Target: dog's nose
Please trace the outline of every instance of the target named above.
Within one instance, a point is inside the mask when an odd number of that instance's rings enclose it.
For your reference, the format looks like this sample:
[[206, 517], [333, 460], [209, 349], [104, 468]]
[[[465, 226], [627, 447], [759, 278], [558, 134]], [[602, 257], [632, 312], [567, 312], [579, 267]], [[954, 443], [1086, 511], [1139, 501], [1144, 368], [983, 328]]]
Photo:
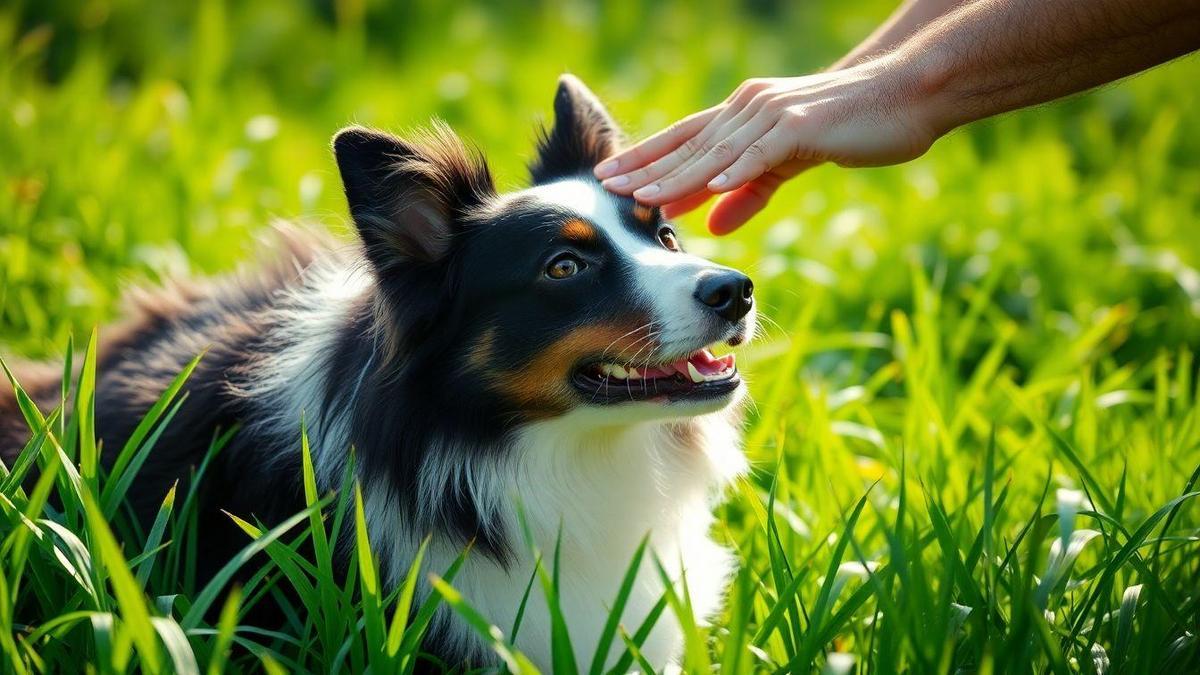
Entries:
[[710, 275], [702, 279], [697, 286], [695, 294], [696, 299], [713, 310], [717, 315], [730, 322], [736, 322], [746, 315], [753, 306], [753, 284], [750, 278], [740, 272], [729, 270]]

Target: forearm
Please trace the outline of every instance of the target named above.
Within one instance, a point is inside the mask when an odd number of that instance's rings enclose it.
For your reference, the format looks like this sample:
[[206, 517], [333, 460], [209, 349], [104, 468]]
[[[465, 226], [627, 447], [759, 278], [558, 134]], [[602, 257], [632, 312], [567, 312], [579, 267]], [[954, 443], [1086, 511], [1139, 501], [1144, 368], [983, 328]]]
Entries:
[[878, 56], [894, 48], [903, 42], [921, 28], [965, 1], [963, 0], [905, 0], [881, 26], [844, 56], [830, 66], [828, 70], [837, 70]]
[[926, 106], [926, 118], [937, 135], [974, 120], [1080, 92], [1171, 60], [1200, 47], [1200, 3], [1195, 0], [979, 0], [960, 7], [935, 20], [886, 57], [912, 72], [920, 105]]

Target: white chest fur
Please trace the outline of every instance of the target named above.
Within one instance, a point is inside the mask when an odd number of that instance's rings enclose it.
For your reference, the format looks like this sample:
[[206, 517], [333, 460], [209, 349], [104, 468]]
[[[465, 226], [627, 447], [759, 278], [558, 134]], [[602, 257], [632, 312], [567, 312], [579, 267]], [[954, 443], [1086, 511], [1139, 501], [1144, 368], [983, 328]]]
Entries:
[[[471, 556], [452, 584], [508, 636], [534, 565], [517, 521], [517, 504], [521, 504], [532, 536], [550, 568], [561, 526], [559, 599], [580, 668], [588, 667], [625, 573], [642, 538], [649, 534], [650, 549], [677, 582], [682, 564], [697, 619], [702, 621], [719, 610], [732, 564], [731, 554], [709, 538], [712, 506], [726, 484], [745, 470], [735, 415], [724, 411], [684, 420], [642, 422], [619, 427], [599, 426], [573, 414], [525, 427], [503, 465], [465, 466], [474, 497], [513, 534], [516, 557], [506, 569], [480, 553]], [[394, 583], [403, 578], [418, 538], [397, 523], [380, 490], [367, 490], [368, 521], [373, 538], [390, 563], [389, 574]], [[515, 644], [540, 668], [551, 669], [551, 621], [544, 597], [535, 581]], [[638, 626], [663, 594], [663, 583], [648, 552], [621, 618], [631, 632]], [[665, 665], [680, 652], [681, 634], [677, 618], [667, 609], [642, 649], [652, 664]], [[433, 626], [463, 652], [488, 660], [491, 656], [471, 631], [445, 612]], [[459, 552], [449, 541], [432, 541], [425, 566], [434, 571], [445, 569]], [[623, 647], [619, 638], [608, 658], [610, 666]]]

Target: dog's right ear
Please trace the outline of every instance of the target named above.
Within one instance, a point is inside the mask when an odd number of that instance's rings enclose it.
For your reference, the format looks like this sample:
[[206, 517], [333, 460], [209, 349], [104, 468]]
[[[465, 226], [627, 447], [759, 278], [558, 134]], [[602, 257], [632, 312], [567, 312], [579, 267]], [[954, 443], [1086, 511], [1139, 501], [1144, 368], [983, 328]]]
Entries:
[[383, 274], [406, 265], [433, 265], [442, 260], [449, 251], [463, 215], [495, 196], [494, 182], [480, 153], [471, 151], [444, 125], [436, 124], [432, 132], [410, 142], [383, 132], [357, 127], [344, 128], [333, 138], [333, 147], [351, 213], [368, 257], [378, 273]]
[[593, 167], [621, 148], [622, 131], [596, 96], [579, 78], [565, 73], [560, 78], [554, 100], [555, 121], [551, 129], [541, 131], [537, 156], [529, 168], [534, 185], [583, 174], [591, 177]]

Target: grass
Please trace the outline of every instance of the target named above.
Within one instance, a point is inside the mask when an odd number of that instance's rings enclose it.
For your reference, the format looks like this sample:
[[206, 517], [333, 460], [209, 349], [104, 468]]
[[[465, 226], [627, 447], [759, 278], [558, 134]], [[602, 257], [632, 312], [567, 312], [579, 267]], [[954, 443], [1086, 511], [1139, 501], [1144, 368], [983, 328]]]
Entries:
[[[683, 221], [690, 248], [753, 272], [772, 328], [742, 358], [756, 401], [745, 444], [756, 469], [720, 509], [716, 536], [736, 549], [741, 562], [725, 610], [710, 626], [688, 624], [684, 668], [694, 672], [1188, 672], [1200, 668], [1197, 480], [1200, 462], [1196, 350], [1200, 342], [1200, 64], [1194, 57], [1099, 92], [957, 132], [909, 166], [875, 170], [818, 169], [795, 181], [752, 226], [720, 242], [705, 238], [698, 217]], [[91, 411], [94, 343], [76, 352], [69, 343], [116, 316], [121, 288], [131, 281], [228, 270], [244, 258], [245, 245], [271, 217], [305, 218], [345, 234], [344, 206], [326, 144], [333, 130], [351, 121], [405, 129], [438, 114], [486, 149], [503, 185], [520, 185], [534, 120], [546, 114], [556, 74], [571, 69], [593, 85], [636, 136], [719, 99], [744, 77], [819, 69], [888, 12], [888, 3], [756, 3], [747, 11], [717, 2], [546, 6], [415, 4], [403, 9], [360, 3], [9, 2], [0, 11], [0, 333], [8, 354], [61, 358], [82, 366], [59, 411], [23, 410], [35, 435], [20, 460], [0, 471], [0, 658], [5, 672], [129, 672], [403, 670], [411, 667], [435, 605], [445, 602], [479, 629], [513, 671], [529, 668], [510, 642], [517, 625], [495, 633], [453, 586], [454, 570], [416, 568], [401, 589], [384, 588], [352, 521], [362, 519], [352, 480], [331, 496], [307, 490], [309, 509], [274, 529], [239, 519], [255, 550], [269, 560], [228, 600], [195, 584], [191, 540], [196, 514], [184, 485], [167, 497], [149, 532], [132, 525], [120, 502], [139, 466], [186, 397], [186, 371], [152, 411], [110, 472], [98, 465]], [[285, 631], [267, 632], [239, 623], [247, 608], [286, 586], [301, 598]], [[612, 623], [608, 639], [627, 648], [623, 666], [636, 666], [641, 627]], [[330, 552], [344, 539], [355, 553], [348, 578], [333, 579]], [[553, 595], [556, 564], [550, 551], [530, 581]], [[660, 618], [687, 608], [686, 593], [663, 599]], [[412, 590], [432, 573], [437, 592], [425, 599]], [[19, 479], [35, 466], [40, 476], [31, 488]], [[560, 648], [559, 670], [574, 671]]]

